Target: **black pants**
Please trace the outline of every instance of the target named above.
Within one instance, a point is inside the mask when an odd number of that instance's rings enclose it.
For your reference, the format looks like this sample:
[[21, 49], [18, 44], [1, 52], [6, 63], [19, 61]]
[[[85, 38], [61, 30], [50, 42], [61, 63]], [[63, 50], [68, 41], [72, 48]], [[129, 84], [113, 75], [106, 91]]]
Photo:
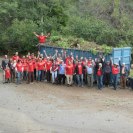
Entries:
[[34, 72], [28, 72], [28, 83], [33, 82], [34, 78]]
[[83, 70], [83, 80], [86, 85], [87, 83], [87, 75], [86, 70]]
[[11, 69], [11, 82], [15, 82], [15, 70], [13, 69]]
[[46, 71], [42, 71], [42, 80], [45, 80], [46, 78]]
[[46, 75], [47, 81], [50, 82], [51, 80], [51, 75], [50, 70], [47, 70]]
[[27, 79], [27, 71], [24, 71], [23, 74], [23, 80], [26, 81]]
[[63, 80], [63, 84], [65, 84], [65, 77], [66, 79], [65, 74], [59, 74], [58, 76], [59, 84], [61, 84]]
[[111, 77], [110, 73], [105, 73], [105, 79], [104, 77], [105, 83], [105, 85], [109, 85], [110, 83], [110, 75]]
[[36, 71], [36, 69], [34, 69], [34, 80], [37, 80]]

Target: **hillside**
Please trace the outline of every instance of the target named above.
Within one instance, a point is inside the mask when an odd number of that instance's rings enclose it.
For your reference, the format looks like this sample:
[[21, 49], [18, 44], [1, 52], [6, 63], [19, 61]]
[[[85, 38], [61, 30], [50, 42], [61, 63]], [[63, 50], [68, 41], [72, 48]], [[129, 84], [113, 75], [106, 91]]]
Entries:
[[34, 36], [33, 33], [35, 30], [38, 34], [42, 32], [46, 33], [51, 32], [52, 40], [56, 36], [64, 38], [60, 44], [54, 44], [64, 47], [69, 47], [68, 41], [70, 37], [74, 39], [71, 40], [75, 40], [79, 37], [82, 42], [86, 42], [83, 48], [90, 47], [86, 44], [89, 44], [93, 42], [95, 48], [96, 47], [103, 45], [104, 46], [114, 47], [133, 46], [133, 1], [131, 0], [71, 0], [36, 0], [32, 1], [20, 0], [5, 0], [0, 2], [0, 7], [1, 5], [0, 12], [0, 49], [1, 53], [6, 53], [10, 51], [14, 52], [16, 49], [20, 52], [26, 52], [33, 49], [33, 45], [37, 45], [37, 40]]

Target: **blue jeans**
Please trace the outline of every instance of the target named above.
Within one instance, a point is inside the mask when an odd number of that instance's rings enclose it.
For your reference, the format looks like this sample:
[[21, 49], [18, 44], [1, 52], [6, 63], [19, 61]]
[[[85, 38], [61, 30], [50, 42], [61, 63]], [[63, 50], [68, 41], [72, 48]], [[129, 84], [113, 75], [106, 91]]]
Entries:
[[55, 71], [52, 71], [52, 83], [55, 83], [55, 79], [57, 78], [57, 71], [53, 72]]
[[103, 85], [103, 76], [97, 76], [97, 81], [98, 89], [102, 89]]
[[22, 79], [22, 72], [17, 72], [17, 84], [20, 84]]
[[42, 70], [38, 70], [38, 81], [42, 81], [43, 79], [43, 75], [44, 71]]
[[76, 76], [78, 84], [79, 87], [80, 85], [83, 86], [83, 74], [79, 75], [78, 73]]
[[113, 74], [113, 86], [115, 90], [117, 88], [118, 80], [118, 74]]

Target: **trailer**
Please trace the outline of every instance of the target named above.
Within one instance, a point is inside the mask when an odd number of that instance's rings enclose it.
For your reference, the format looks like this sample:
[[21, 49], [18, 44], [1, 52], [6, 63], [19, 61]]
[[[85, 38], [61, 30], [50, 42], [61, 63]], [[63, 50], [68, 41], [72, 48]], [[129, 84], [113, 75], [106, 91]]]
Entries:
[[78, 55], [78, 57], [85, 57], [87, 58], [92, 57], [94, 59], [98, 57], [100, 53], [101, 54], [105, 55], [105, 57], [106, 61], [111, 59], [109, 58], [112, 57], [114, 63], [118, 63], [119, 62], [119, 58], [121, 59], [121, 63], [125, 63], [128, 69], [130, 69], [131, 63], [131, 47], [115, 48], [112, 49], [112, 52], [106, 55], [104, 54], [106, 53], [102, 53], [100, 52], [95, 55], [96, 54], [94, 54], [90, 51], [77, 49], [69, 48], [64, 48], [66, 49], [59, 47], [50, 46], [46, 45], [42, 45], [44, 46], [40, 46], [40, 53], [44, 55], [45, 57], [44, 53], [44, 49], [46, 51], [48, 55], [53, 55], [55, 52], [55, 50], [58, 50], [58, 53], [61, 53], [62, 50], [65, 50], [69, 55], [72, 52], [75, 58], [76, 55]]

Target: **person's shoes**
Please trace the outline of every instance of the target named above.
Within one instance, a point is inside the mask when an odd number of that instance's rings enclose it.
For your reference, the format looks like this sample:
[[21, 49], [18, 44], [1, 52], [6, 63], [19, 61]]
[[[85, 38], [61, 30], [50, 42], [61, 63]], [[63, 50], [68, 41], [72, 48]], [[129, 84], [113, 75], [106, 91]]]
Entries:
[[114, 88], [114, 90], [117, 90], [117, 88]]

